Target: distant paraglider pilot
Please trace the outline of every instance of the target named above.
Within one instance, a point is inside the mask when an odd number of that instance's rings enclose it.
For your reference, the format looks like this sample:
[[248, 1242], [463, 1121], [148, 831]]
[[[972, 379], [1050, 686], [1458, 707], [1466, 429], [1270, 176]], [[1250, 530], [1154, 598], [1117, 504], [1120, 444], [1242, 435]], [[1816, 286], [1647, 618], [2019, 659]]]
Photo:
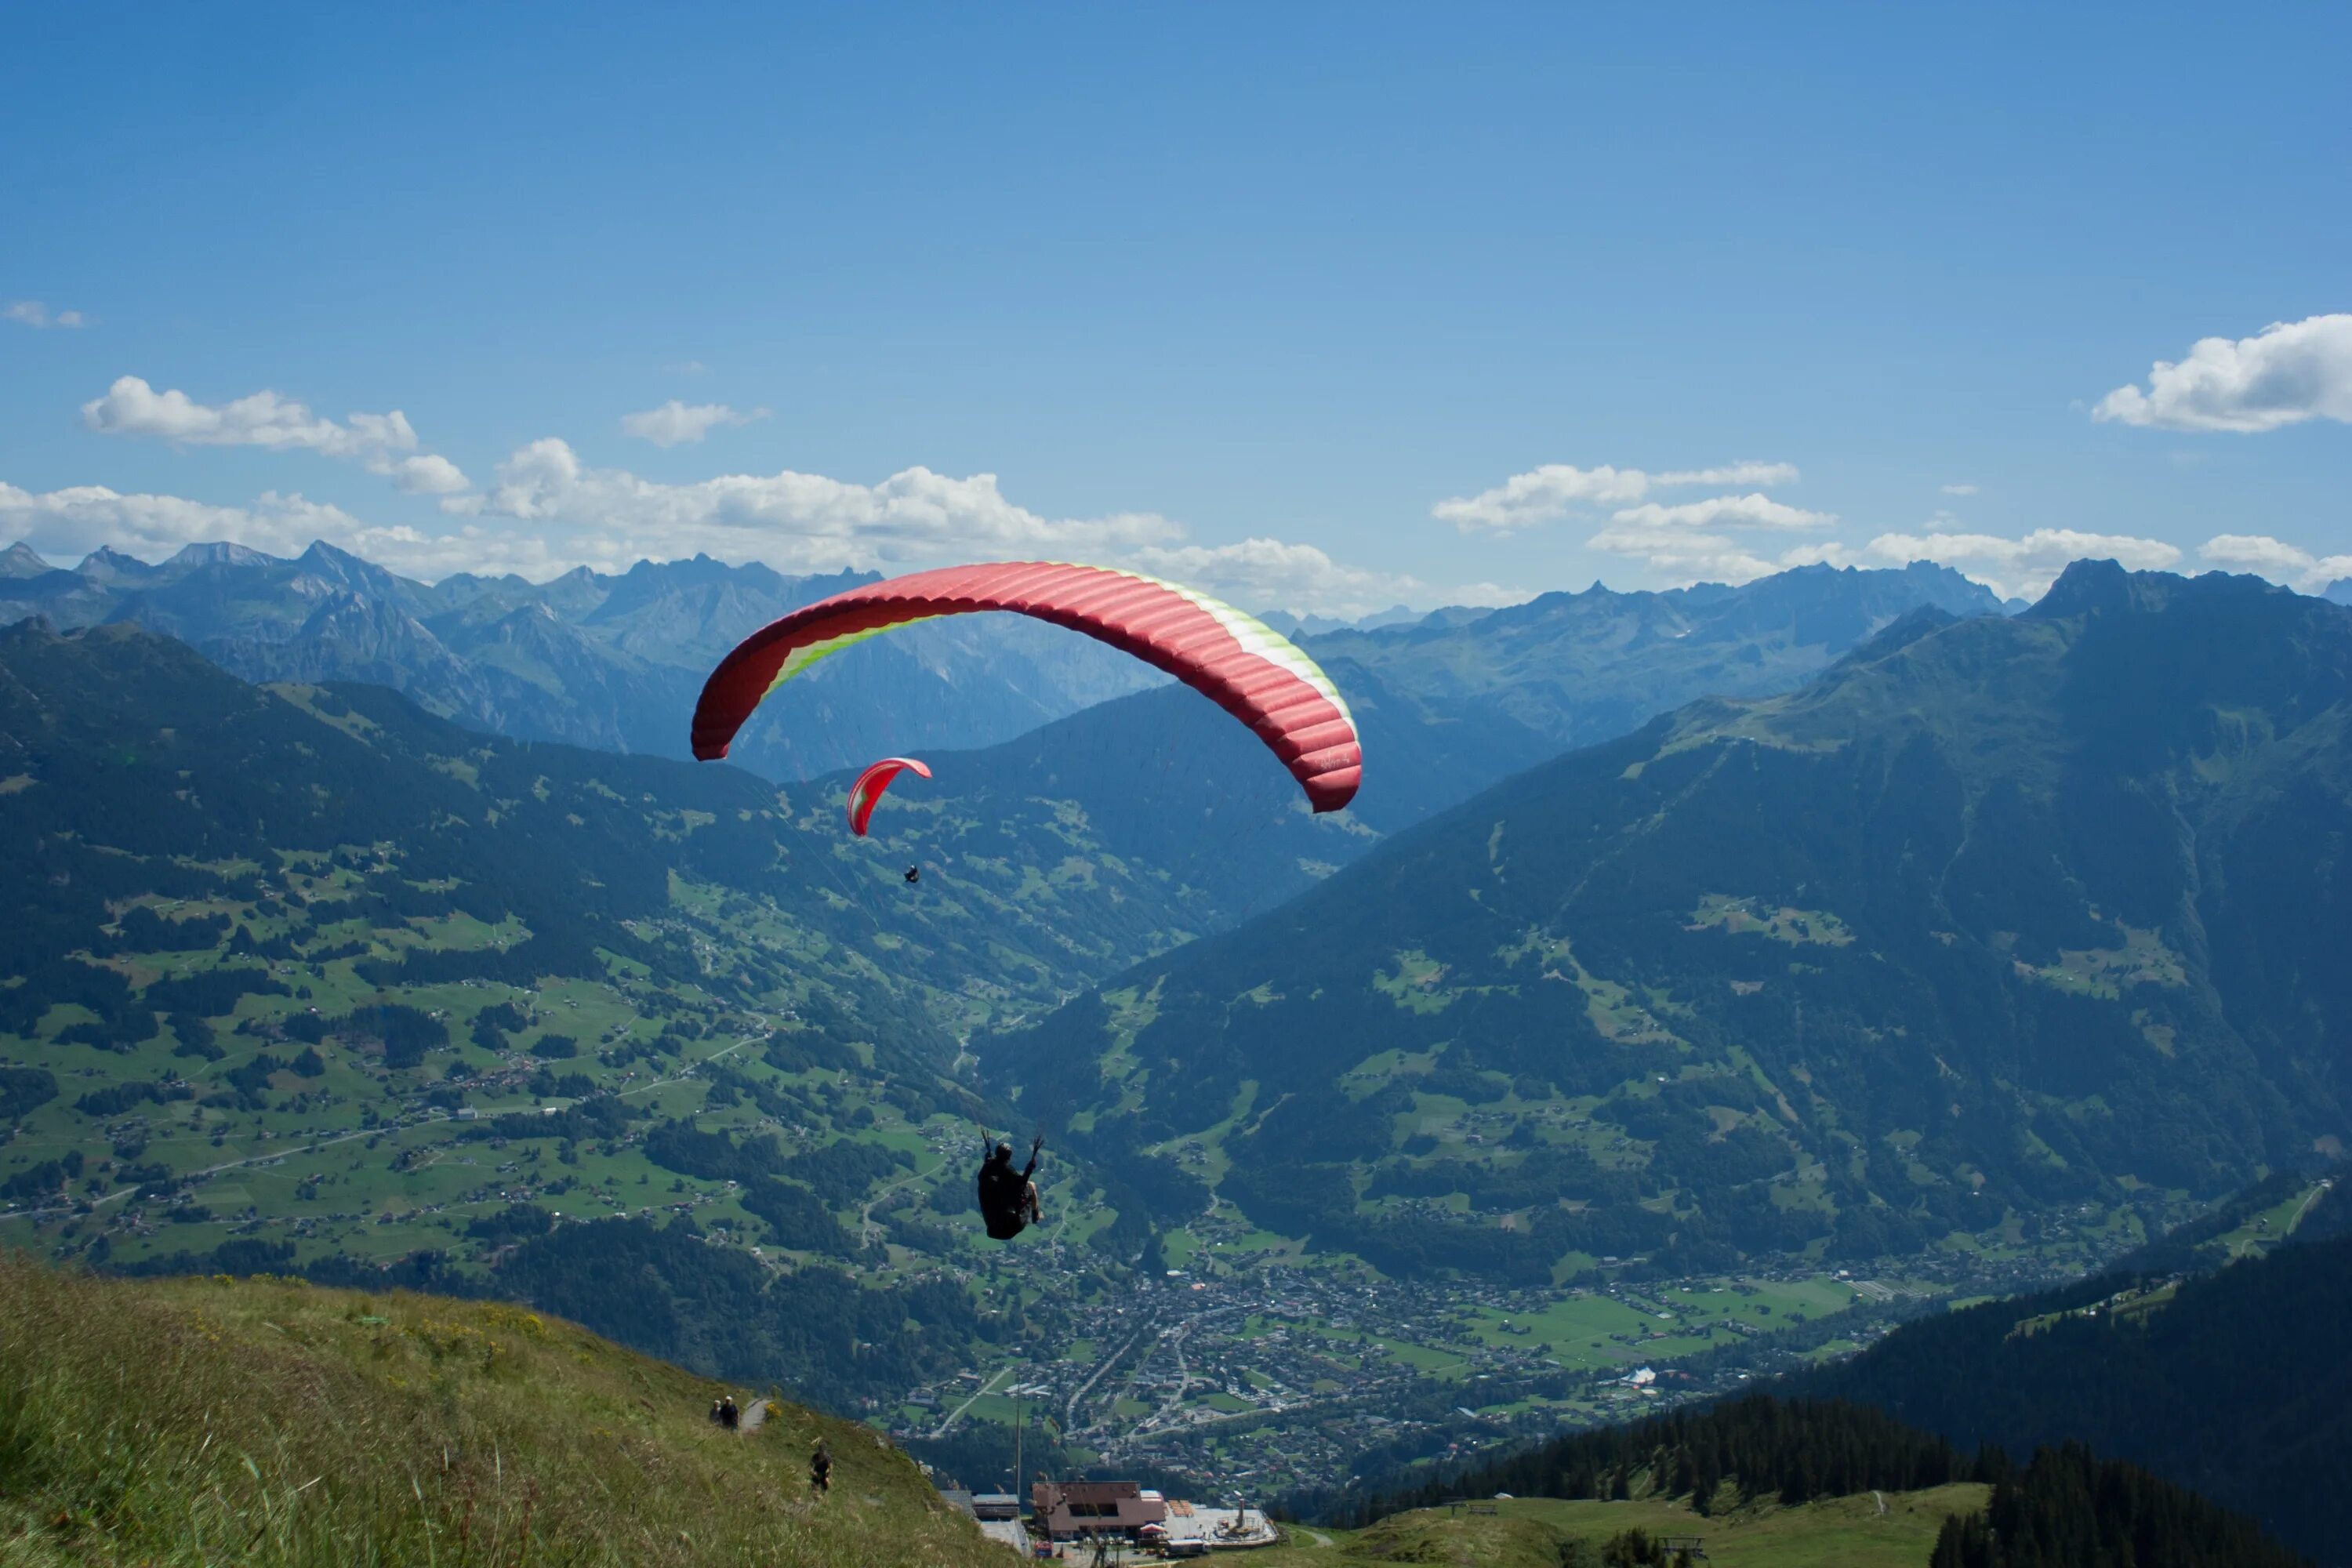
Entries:
[[908, 865], [904, 873], [904, 880], [910, 885], [919, 884], [920, 877], [919, 866], [915, 865]]
[[1016, 1237], [1028, 1224], [1043, 1223], [1038, 1190], [1032, 1179], [1037, 1168], [1044, 1136], [1034, 1139], [1027, 1166], [1016, 1172], [1012, 1163], [1013, 1150], [1010, 1142], [998, 1142], [990, 1150], [983, 1129], [984, 1161], [977, 1177], [978, 1199], [988, 1235], [993, 1239], [1008, 1241]]

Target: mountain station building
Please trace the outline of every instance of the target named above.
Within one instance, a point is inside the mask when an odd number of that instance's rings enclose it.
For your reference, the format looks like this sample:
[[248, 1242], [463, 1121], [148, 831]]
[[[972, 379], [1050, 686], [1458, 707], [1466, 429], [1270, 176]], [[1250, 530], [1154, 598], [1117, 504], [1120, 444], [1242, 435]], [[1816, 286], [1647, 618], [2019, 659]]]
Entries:
[[1131, 1481], [1045, 1481], [1033, 1486], [1032, 1529], [1055, 1542], [1106, 1534], [1135, 1539], [1147, 1524], [1164, 1527], [1170, 1511], [1163, 1494]]

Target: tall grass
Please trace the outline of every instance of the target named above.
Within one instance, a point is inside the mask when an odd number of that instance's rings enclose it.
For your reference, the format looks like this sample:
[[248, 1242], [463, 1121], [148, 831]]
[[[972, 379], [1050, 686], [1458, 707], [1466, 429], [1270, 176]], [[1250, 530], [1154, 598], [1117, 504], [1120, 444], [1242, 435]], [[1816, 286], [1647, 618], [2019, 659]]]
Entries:
[[[863, 1428], [786, 1405], [755, 1435], [720, 1431], [706, 1420], [717, 1386], [679, 1369], [627, 1352], [572, 1324], [507, 1306], [314, 1289], [296, 1281], [198, 1279], [129, 1283], [61, 1272], [0, 1253], [0, 1563], [433, 1564], [435, 1568], [517, 1568], [542, 1564], [915, 1564], [1001, 1568], [1012, 1559], [940, 1503], [913, 1464]], [[835, 1458], [831, 1493], [812, 1497], [806, 1458], [820, 1435]]]

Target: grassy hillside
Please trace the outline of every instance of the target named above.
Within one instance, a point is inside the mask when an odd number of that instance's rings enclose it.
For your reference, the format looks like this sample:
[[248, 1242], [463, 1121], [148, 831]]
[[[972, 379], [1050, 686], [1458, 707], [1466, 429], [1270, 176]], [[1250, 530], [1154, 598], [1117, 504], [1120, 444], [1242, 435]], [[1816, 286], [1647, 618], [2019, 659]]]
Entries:
[[1576, 1278], [1612, 1258], [1687, 1274], [1772, 1255], [1860, 1261], [1942, 1248], [2003, 1256], [2066, 1240], [2082, 1226], [2148, 1226], [2352, 1133], [2351, 973], [2339, 961], [2352, 870], [2352, 615], [2249, 578], [2132, 576], [2112, 563], [2078, 563], [2030, 615], [1953, 622], [1921, 611], [1795, 694], [1756, 703], [1698, 702], [1628, 737], [1546, 763], [1386, 844], [1271, 916], [1145, 964], [990, 1052], [1007, 1083], [1051, 1088], [1069, 1126], [1106, 1146], [1153, 1150], [1187, 1164], [1266, 1231], [1355, 1250], [1399, 1278], [1446, 1267], [1532, 1286]]
[[[514, 1309], [417, 1295], [325, 1290], [287, 1281], [204, 1279], [134, 1284], [68, 1275], [0, 1254], [0, 1561], [28, 1565], [73, 1563], [335, 1564], [427, 1562], [448, 1564], [999, 1564], [1011, 1559], [940, 1503], [915, 1465], [861, 1428], [785, 1405], [756, 1432], [725, 1433], [705, 1418], [719, 1385], [610, 1344], [569, 1323]], [[812, 1496], [806, 1460], [821, 1436], [835, 1458], [830, 1493]]]
[[1990, 1490], [1987, 1486], [1964, 1483], [1910, 1492], [1870, 1493], [1789, 1506], [1768, 1502], [1703, 1519], [1684, 1504], [1661, 1500], [1603, 1501], [1517, 1498], [1495, 1503], [1492, 1514], [1436, 1507], [1399, 1513], [1359, 1532], [1289, 1529], [1283, 1547], [1251, 1558], [1255, 1568], [1349, 1568], [1357, 1563], [1434, 1563], [1473, 1568], [1558, 1568], [1601, 1563], [1609, 1542], [1633, 1530], [1655, 1538], [1696, 1536], [1717, 1568], [1923, 1568], [1947, 1517], [1981, 1512]]

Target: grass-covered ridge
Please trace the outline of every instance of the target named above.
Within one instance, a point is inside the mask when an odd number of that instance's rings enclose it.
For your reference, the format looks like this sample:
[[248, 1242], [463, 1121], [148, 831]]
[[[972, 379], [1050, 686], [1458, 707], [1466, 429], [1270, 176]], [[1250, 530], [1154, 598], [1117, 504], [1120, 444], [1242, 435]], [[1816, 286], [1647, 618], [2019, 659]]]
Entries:
[[1606, 1568], [1640, 1561], [1628, 1536], [1636, 1531], [1648, 1542], [1697, 1538], [1713, 1568], [1916, 1568], [1927, 1563], [1947, 1518], [1974, 1514], [1985, 1508], [1988, 1488], [1960, 1483], [1916, 1491], [1865, 1493], [1790, 1506], [1765, 1501], [1709, 1519], [1693, 1514], [1685, 1504], [1662, 1500], [1610, 1502], [1536, 1498], [1482, 1502], [1478, 1509], [1436, 1507], [1399, 1512], [1361, 1531], [1289, 1530], [1282, 1548], [1253, 1558], [1251, 1568], [1353, 1568], [1365, 1563], [1444, 1563], [1466, 1568]]
[[[1007, 1560], [940, 1500], [913, 1463], [861, 1427], [780, 1403], [761, 1429], [738, 1436], [706, 1420], [717, 1384], [613, 1345], [572, 1324], [510, 1307], [401, 1293], [373, 1295], [268, 1279], [101, 1280], [0, 1254], [0, 1563], [28, 1564], [99, 1562], [286, 1563], [987, 1563]], [[806, 1461], [821, 1436], [835, 1459], [830, 1493], [812, 1497]]]

